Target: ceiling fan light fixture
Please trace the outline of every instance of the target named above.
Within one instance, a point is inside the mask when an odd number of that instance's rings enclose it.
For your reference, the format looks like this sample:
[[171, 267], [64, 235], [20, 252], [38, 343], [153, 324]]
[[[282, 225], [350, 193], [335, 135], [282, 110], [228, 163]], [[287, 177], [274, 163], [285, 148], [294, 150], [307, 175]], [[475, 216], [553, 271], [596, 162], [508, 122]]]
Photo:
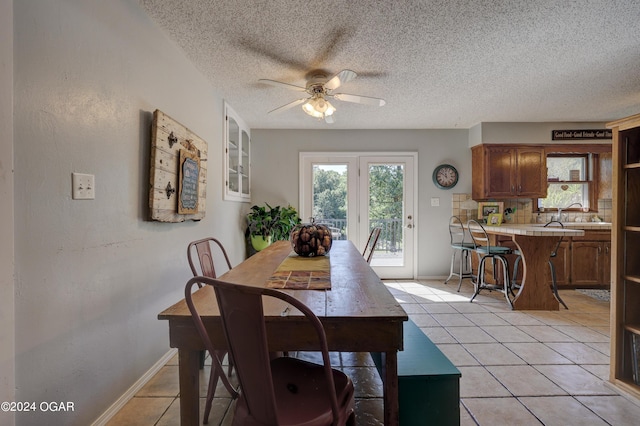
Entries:
[[303, 104], [302, 108], [304, 112], [311, 116], [315, 118], [321, 118], [323, 117], [323, 113], [317, 111], [312, 103], [312, 100], [310, 100]]
[[325, 117], [326, 116], [332, 115], [335, 111], [336, 110], [334, 106], [327, 101], [326, 102], [327, 107], [324, 113]]
[[328, 124], [335, 123], [332, 116], [337, 109], [326, 98], [336, 99], [340, 101], [376, 106], [379, 107], [385, 105], [385, 101], [379, 98], [341, 93], [333, 93], [333, 91], [345, 83], [354, 79], [358, 75], [353, 71], [344, 69], [328, 80], [324, 74], [317, 74], [312, 77], [307, 79], [307, 83], [304, 87], [272, 80], [262, 79], [259, 81], [269, 84], [286, 88], [292, 90], [306, 92], [310, 97], [296, 100], [268, 112], [271, 113], [279, 112], [293, 107], [302, 104], [302, 108], [305, 113], [317, 119], [323, 119]]
[[323, 118], [326, 116], [332, 115], [335, 111], [335, 107], [328, 102], [322, 95], [318, 95], [313, 97], [303, 104], [302, 108], [304, 112], [311, 116], [315, 118]]

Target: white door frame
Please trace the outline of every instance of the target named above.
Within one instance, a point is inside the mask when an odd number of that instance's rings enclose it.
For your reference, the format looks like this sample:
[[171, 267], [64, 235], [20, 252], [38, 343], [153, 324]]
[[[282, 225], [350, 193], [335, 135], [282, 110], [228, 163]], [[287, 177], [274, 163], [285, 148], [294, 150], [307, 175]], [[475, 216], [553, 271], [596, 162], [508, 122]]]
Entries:
[[406, 170], [412, 175], [407, 177], [413, 180], [412, 188], [408, 188], [409, 192], [405, 192], [405, 197], [412, 197], [412, 212], [406, 211], [403, 217], [411, 216], [415, 219], [410, 222], [412, 238], [408, 238], [406, 242], [406, 248], [409, 252], [407, 262], [411, 264], [410, 276], [394, 277], [388, 276], [381, 270], [376, 272], [383, 278], [392, 278], [413, 279], [417, 278], [417, 261], [418, 209], [418, 152], [408, 152], [400, 151], [394, 152], [365, 151], [361, 152], [299, 152], [299, 209], [301, 217], [305, 223], [311, 215], [312, 201], [312, 164], [347, 164], [349, 170], [347, 179], [350, 190], [348, 194], [348, 206], [347, 221], [349, 229], [349, 239], [355, 243], [359, 249], [363, 248], [368, 236], [368, 231], [364, 231], [364, 226], [360, 225], [359, 214], [367, 205], [362, 206], [360, 183], [360, 159], [366, 157], [378, 157], [381, 163], [386, 161], [393, 162], [393, 158], [410, 157], [413, 161], [413, 170]]

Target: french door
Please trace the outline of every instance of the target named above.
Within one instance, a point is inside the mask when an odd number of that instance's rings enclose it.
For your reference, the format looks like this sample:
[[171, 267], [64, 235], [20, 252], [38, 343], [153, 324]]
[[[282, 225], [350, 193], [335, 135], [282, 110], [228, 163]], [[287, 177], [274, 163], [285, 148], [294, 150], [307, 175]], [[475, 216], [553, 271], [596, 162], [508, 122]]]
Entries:
[[411, 279], [415, 277], [415, 213], [417, 154], [413, 153], [300, 153], [300, 216], [306, 221], [313, 217], [315, 221], [328, 225], [332, 229], [333, 239], [350, 239], [362, 252], [372, 228], [381, 227], [381, 232], [371, 265], [381, 278]]

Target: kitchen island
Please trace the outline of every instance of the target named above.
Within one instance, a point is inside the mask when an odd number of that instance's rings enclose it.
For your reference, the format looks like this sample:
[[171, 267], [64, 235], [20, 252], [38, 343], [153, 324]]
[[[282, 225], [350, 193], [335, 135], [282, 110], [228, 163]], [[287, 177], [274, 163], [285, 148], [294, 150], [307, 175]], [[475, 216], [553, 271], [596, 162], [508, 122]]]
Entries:
[[486, 234], [509, 236], [520, 252], [522, 257], [523, 279], [519, 290], [513, 302], [513, 310], [559, 310], [559, 303], [548, 284], [545, 276], [550, 255], [558, 242], [558, 238], [584, 236], [585, 230], [571, 227], [545, 227], [540, 224], [509, 224], [498, 226], [485, 226]]

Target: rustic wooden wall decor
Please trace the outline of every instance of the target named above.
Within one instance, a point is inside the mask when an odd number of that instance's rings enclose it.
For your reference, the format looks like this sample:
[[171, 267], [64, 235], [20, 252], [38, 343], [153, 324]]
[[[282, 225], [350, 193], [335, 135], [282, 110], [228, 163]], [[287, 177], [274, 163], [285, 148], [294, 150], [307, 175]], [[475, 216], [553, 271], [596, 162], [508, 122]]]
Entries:
[[159, 110], [155, 110], [153, 117], [151, 148], [149, 205], [150, 209], [150, 219], [163, 222], [181, 222], [187, 220], [199, 220], [205, 217], [207, 154], [207, 143], [190, 130]]

